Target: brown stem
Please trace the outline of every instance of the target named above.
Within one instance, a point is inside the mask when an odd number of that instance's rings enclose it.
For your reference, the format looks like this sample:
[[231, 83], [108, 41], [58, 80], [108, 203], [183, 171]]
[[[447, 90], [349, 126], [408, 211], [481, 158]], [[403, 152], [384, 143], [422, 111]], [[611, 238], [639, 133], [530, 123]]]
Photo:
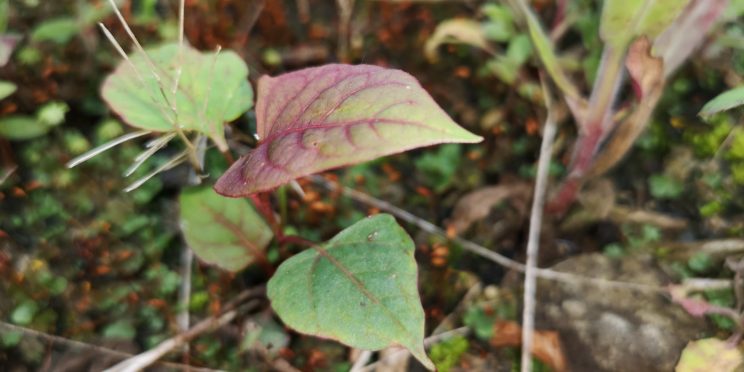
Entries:
[[228, 150], [226, 151], [221, 151], [222, 156], [224, 157], [228, 164], [228, 167], [232, 165], [235, 161], [235, 159], [231, 152]]

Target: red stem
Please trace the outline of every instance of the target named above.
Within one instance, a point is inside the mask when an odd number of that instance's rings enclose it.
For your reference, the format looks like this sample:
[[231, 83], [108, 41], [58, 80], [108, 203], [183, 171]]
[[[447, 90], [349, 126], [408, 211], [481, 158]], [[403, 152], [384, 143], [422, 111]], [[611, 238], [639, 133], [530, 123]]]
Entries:
[[299, 236], [291, 235], [285, 235], [278, 239], [280, 245], [289, 244], [293, 244], [303, 246], [311, 247], [317, 245], [317, 243]]

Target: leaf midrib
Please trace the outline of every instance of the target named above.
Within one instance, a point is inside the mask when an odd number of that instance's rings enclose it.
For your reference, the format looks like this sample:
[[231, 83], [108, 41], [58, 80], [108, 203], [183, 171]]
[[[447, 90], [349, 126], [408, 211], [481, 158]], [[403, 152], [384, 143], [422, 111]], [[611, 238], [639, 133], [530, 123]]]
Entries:
[[[341, 272], [346, 279], [350, 280], [369, 300], [383, 308], [389, 318], [393, 320], [397, 327], [402, 330], [402, 334], [406, 335], [410, 332], [401, 321], [395, 316], [393, 312], [372, 293], [367, 289], [363, 282], [362, 282], [324, 248], [316, 245], [312, 248], [319, 254], [314, 257], [312, 266], [309, 272], [309, 281], [311, 290], [312, 285], [314, 269], [320, 258], [325, 258]], [[337, 244], [332, 244], [330, 248], [336, 246], [363, 245], [377, 245], [397, 247], [398, 245], [394, 243], [382, 242], [370, 242], [358, 241], [356, 242], [345, 242]], [[311, 305], [317, 314], [316, 306], [312, 298], [312, 289], [310, 293]], [[316, 326], [321, 329], [315, 313]], [[408, 299], [404, 296], [400, 297], [408, 303]]]

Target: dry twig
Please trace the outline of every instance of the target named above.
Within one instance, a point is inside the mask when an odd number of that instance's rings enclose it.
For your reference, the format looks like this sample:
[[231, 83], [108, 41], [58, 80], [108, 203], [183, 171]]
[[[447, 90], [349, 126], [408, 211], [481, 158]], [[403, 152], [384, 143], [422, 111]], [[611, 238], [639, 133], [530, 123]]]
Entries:
[[[210, 317], [201, 321], [187, 331], [179, 334], [169, 339], [164, 341], [154, 348], [125, 360], [112, 367], [108, 368], [106, 372], [120, 372], [139, 371], [154, 363], [159, 359], [171, 351], [185, 344], [192, 339], [203, 333], [217, 329], [233, 320], [237, 314], [237, 308], [241, 303], [249, 298], [265, 291], [264, 286], [243, 291], [227, 304], [221, 313]], [[246, 307], [258, 306], [258, 301], [247, 303]]]
[[548, 171], [552, 154], [552, 146], [557, 129], [557, 125], [552, 117], [550, 93], [543, 82], [543, 94], [548, 113], [545, 125], [538, 163], [536, 182], [530, 220], [527, 249], [527, 258], [525, 272], [525, 278], [524, 301], [522, 321], [522, 341], [521, 368], [522, 372], [530, 372], [532, 363], [532, 349], [534, 333], [534, 315], [536, 304], [536, 287], [537, 283], [535, 271], [537, 267], [537, 261], [539, 250], [539, 243], [542, 224], [542, 217], [547, 189]]
[[[15, 325], [0, 321], [0, 329], [9, 332], [18, 332], [26, 335], [40, 338], [45, 340], [52, 344], [57, 344], [64, 345], [71, 348], [90, 351], [105, 355], [113, 358], [124, 359], [134, 357], [133, 354], [111, 349], [106, 347], [86, 343], [79, 341], [73, 340], [58, 336], [49, 334], [28, 328]], [[218, 370], [197, 367], [183, 364], [168, 362], [156, 361], [154, 364], [180, 370], [189, 370], [195, 372], [214, 372]]]
[[[525, 265], [509, 258], [471, 241], [460, 237], [451, 237], [440, 227], [390, 203], [362, 192], [327, 180], [321, 176], [309, 176], [312, 181], [332, 191], [338, 191], [356, 201], [389, 213], [404, 221], [409, 223], [432, 235], [440, 237], [459, 245], [465, 250], [487, 259], [508, 269], [523, 273], [525, 272]], [[535, 272], [536, 276], [543, 279], [559, 281], [579, 285], [591, 285], [607, 289], [628, 289], [641, 292], [666, 293], [666, 289], [662, 287], [643, 284], [586, 277], [570, 273], [556, 271], [551, 269], [537, 268]]]

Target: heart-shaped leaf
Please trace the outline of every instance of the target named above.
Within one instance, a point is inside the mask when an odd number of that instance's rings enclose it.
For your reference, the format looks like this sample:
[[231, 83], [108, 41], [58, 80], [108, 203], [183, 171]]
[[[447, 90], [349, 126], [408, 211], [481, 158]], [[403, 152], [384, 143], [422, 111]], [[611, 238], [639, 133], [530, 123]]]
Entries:
[[[221, 150], [227, 149], [223, 131], [224, 123], [234, 120], [250, 108], [253, 100], [252, 88], [246, 79], [248, 75], [248, 68], [236, 53], [227, 50], [219, 53], [203, 53], [185, 44], [181, 49], [177, 43], [170, 43], [146, 51], [147, 57], [141, 53], [135, 53], [129, 57], [130, 62], [122, 61], [113, 74], [109, 75], [103, 84], [102, 95], [112, 109], [128, 124], [138, 128], [159, 132], [172, 132], [177, 124], [185, 131], [194, 131], [209, 135]], [[174, 95], [173, 89], [177, 79], [179, 88]]]
[[290, 258], [281, 265], [268, 283], [267, 292], [275, 311], [286, 324], [300, 332], [336, 340], [352, 347], [371, 350], [378, 350], [393, 345], [403, 346], [428, 368], [433, 369], [433, 364], [425, 354], [423, 342], [424, 332], [424, 314], [417, 290], [417, 269], [414, 257], [414, 243], [391, 215], [381, 214], [363, 220], [346, 229], [324, 244], [305, 251]]
[[264, 76], [259, 80], [256, 112], [258, 134], [261, 140], [258, 147], [237, 161], [218, 181], [215, 187], [220, 194], [237, 197], [268, 190], [302, 176], [342, 166], [361, 162], [423, 146], [449, 142], [477, 143], [483, 139], [458, 126], [435, 102], [413, 77], [403, 71], [368, 65], [350, 65], [334, 64], [305, 69], [275, 77]]
[[215, 193], [211, 187], [198, 187], [185, 190], [180, 194], [180, 218], [181, 228], [185, 239], [189, 246], [200, 259], [206, 262], [230, 271], [237, 271], [256, 261], [265, 259], [264, 250], [271, 240], [273, 236], [271, 229], [246, 199], [232, 199], [223, 197]]

